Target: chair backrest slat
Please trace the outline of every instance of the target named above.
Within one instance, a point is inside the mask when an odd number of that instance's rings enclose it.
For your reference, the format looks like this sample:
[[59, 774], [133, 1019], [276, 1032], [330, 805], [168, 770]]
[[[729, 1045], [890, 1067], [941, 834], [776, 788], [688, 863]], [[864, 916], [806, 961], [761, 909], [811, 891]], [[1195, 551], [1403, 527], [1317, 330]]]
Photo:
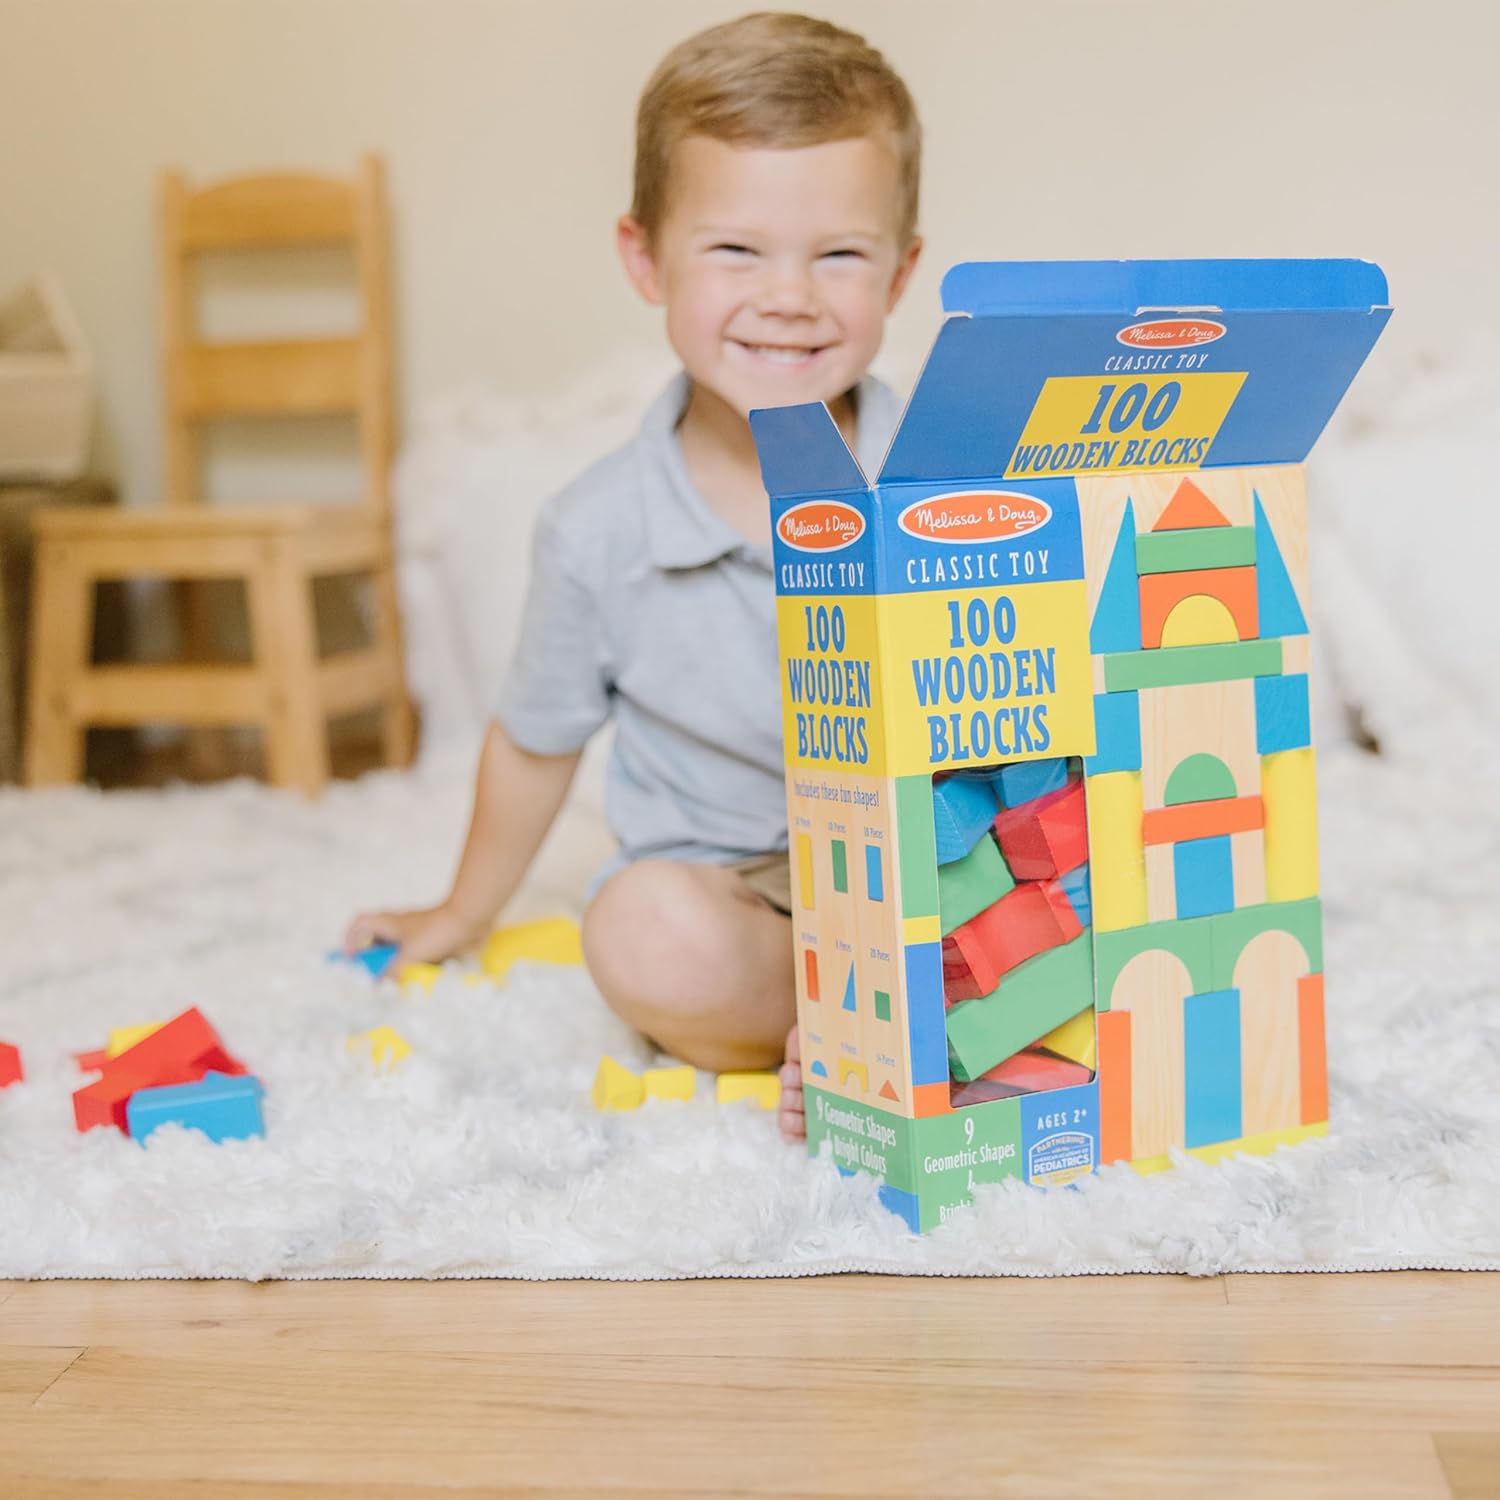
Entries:
[[[351, 413], [357, 420], [365, 502], [384, 516], [389, 508], [389, 469], [393, 453], [387, 219], [382, 166], [377, 158], [366, 156], [352, 182], [294, 173], [255, 174], [191, 190], [178, 171], [163, 173], [160, 189], [160, 252], [165, 391], [163, 404], [166, 499], [179, 505], [201, 500], [196, 429], [217, 417]], [[207, 342], [198, 336], [189, 269], [195, 256], [238, 250], [348, 244], [353, 249], [360, 325], [351, 337], [290, 339], [273, 342]]]

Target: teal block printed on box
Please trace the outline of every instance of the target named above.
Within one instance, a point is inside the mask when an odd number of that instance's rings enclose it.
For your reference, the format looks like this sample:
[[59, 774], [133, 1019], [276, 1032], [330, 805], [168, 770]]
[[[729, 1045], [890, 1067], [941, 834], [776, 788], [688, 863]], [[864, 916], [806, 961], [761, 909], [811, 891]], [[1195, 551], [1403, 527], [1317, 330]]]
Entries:
[[1094, 694], [1095, 725], [1097, 750], [1095, 754], [1084, 758], [1084, 769], [1087, 776], [1118, 771], [1133, 771], [1142, 769], [1142, 755], [1138, 693], [1134, 691]]
[[1257, 493], [1255, 499], [1256, 571], [1258, 634], [1262, 639], [1308, 634], [1308, 625], [1261, 501]]

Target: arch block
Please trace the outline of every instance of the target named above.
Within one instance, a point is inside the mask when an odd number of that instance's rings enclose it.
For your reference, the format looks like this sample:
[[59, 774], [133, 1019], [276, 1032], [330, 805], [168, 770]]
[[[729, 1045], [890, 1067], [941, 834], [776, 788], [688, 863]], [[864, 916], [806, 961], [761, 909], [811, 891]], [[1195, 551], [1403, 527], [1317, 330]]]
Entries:
[[[1259, 637], [1257, 570], [1252, 566], [1235, 567], [1146, 574], [1139, 579], [1141, 636], [1142, 647], [1148, 649], [1169, 645], [1213, 644], [1227, 640], [1250, 640]], [[1201, 598], [1219, 601], [1235, 626], [1231, 634], [1217, 634], [1205, 639], [1164, 639], [1164, 629], [1181, 605], [1192, 598]]]

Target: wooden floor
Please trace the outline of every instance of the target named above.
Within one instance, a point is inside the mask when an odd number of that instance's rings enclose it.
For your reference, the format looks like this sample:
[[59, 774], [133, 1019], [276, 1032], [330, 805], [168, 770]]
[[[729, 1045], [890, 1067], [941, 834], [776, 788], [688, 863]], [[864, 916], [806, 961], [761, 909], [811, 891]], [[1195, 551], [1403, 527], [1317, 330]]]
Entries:
[[1402, 1275], [960, 1281], [863, 1277], [680, 1283], [0, 1283], [0, 1495], [10, 1500], [87, 1496], [105, 1500], [283, 1500], [287, 1497], [588, 1496], [1110, 1497], [1500, 1497], [1500, 1276], [1408, 1273]]

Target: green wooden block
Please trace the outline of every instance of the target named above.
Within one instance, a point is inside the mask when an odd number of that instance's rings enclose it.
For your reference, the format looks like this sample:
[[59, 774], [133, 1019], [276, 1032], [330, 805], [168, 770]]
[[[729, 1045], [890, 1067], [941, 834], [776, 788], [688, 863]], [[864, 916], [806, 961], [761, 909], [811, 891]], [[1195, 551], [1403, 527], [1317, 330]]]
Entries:
[[847, 862], [847, 849], [845, 840], [835, 838], [832, 842], [832, 867], [833, 887], [836, 892], [847, 893], [849, 888]]
[[1138, 574], [1178, 572], [1254, 565], [1256, 557], [1256, 541], [1254, 527], [1206, 527], [1184, 530], [1140, 534], [1136, 540], [1136, 565]]
[[1094, 1004], [1094, 971], [1092, 933], [1086, 931], [1069, 943], [1038, 955], [1010, 971], [990, 995], [956, 1005], [947, 1014], [947, 1034], [951, 1072], [959, 1081], [970, 1081]]
[[1280, 640], [1254, 640], [1210, 645], [1172, 647], [1111, 655], [1104, 657], [1106, 690], [1111, 693], [1203, 683], [1221, 682], [1277, 675], [1282, 671], [1282, 644]]
[[1112, 993], [1121, 970], [1141, 953], [1165, 950], [1180, 959], [1187, 969], [1193, 993], [1204, 993], [1228, 985], [1216, 985], [1214, 979], [1214, 926], [1221, 918], [1214, 916], [1158, 922], [1116, 931], [1096, 932], [1098, 1010], [1110, 1010]]
[[985, 834], [970, 855], [938, 868], [939, 902], [942, 932], [945, 936], [1008, 894], [1016, 885], [993, 836]]

